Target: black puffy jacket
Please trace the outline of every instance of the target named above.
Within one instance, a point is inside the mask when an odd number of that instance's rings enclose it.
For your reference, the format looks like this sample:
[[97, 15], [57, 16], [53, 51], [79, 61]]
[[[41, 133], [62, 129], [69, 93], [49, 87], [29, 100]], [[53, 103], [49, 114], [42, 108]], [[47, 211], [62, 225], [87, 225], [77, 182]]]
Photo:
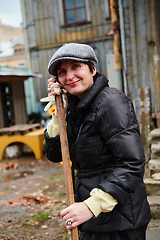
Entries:
[[[137, 121], [132, 103], [124, 93], [114, 88], [108, 87], [108, 81], [103, 74], [96, 79], [96, 80], [91, 88], [80, 102], [73, 95], [68, 108], [67, 121], [68, 140], [69, 142], [71, 160], [74, 161], [74, 165], [78, 170], [76, 185], [76, 201], [83, 201], [90, 196], [90, 191], [94, 188], [99, 188], [113, 196], [119, 202], [110, 213], [101, 213], [98, 217], [94, 217], [80, 226], [82, 231], [95, 232], [104, 232], [130, 229], [134, 229], [147, 224], [150, 220], [150, 209], [147, 200], [146, 189], [143, 180], [145, 161], [144, 152], [139, 130], [139, 126]], [[52, 161], [57, 162], [61, 161], [61, 154], [59, 137], [53, 138], [49, 138], [45, 130], [45, 149], [47, 158]]]

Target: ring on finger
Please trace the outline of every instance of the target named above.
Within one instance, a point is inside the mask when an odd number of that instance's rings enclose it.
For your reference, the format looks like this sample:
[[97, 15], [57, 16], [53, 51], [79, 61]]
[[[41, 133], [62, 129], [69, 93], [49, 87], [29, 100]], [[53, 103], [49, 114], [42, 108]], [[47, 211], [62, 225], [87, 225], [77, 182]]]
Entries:
[[73, 221], [72, 223], [71, 219], [69, 219], [66, 221], [67, 225], [70, 225], [68, 226], [72, 225]]

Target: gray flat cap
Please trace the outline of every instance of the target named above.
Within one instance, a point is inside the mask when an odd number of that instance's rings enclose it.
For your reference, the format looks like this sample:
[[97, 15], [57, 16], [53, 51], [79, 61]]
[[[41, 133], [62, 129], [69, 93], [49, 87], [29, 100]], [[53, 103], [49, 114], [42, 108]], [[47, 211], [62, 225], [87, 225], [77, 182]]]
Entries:
[[48, 66], [48, 71], [50, 75], [56, 76], [56, 66], [58, 62], [64, 60], [68, 59], [80, 61], [85, 62], [90, 62], [94, 65], [96, 65], [98, 61], [94, 51], [93, 48], [88, 45], [84, 44], [74, 43], [68, 43], [66, 44], [65, 44], [56, 51], [50, 60]]

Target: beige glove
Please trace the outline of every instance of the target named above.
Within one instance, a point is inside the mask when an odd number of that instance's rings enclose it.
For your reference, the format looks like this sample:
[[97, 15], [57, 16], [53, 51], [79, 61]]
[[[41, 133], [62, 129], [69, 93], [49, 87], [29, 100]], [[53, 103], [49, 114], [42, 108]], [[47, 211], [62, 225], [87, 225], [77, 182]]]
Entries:
[[[55, 96], [58, 95], [62, 94], [63, 106], [66, 112], [66, 110], [68, 105], [68, 101], [67, 92], [64, 88], [63, 90], [62, 87], [60, 83], [57, 82], [56, 83], [54, 78], [52, 78], [48, 80], [49, 82], [49, 88], [48, 88], [50, 92], [48, 96], [49, 97], [46, 97], [39, 100], [42, 102], [47, 102], [49, 103], [45, 106], [44, 111], [48, 111], [48, 110], [51, 106], [55, 104]], [[57, 115], [56, 111], [55, 110], [55, 115]]]
[[96, 188], [94, 188], [90, 193], [91, 197], [90, 197], [84, 201], [86, 205], [87, 205], [94, 215], [96, 217], [102, 212], [108, 212], [112, 211], [116, 204], [118, 203], [117, 200], [112, 197], [109, 193], [105, 192], [100, 189]]
[[58, 116], [52, 115], [52, 118], [49, 122], [47, 126], [47, 132], [49, 137], [57, 137], [55, 136], [59, 135], [59, 131], [58, 120]]

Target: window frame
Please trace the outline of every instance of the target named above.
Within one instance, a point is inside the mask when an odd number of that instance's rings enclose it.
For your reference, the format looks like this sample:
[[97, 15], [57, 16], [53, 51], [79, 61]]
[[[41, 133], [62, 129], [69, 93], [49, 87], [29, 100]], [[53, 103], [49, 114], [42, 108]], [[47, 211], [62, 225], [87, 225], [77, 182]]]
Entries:
[[[62, 0], [63, 5], [64, 19], [64, 24], [68, 26], [68, 25], [81, 24], [88, 22], [87, 11], [87, 7], [86, 0], [82, 0], [84, 1], [84, 5], [81, 7], [75, 7], [75, 1], [77, 0], [73, 0], [74, 7], [70, 9], [66, 9], [65, 6], [65, 0]], [[67, 11], [72, 10], [74, 10], [74, 16], [75, 14], [77, 9], [81, 9], [83, 8], [85, 12], [85, 20], [80, 21], [76, 21], [69, 23], [67, 21], [67, 17], [66, 15]], [[77, 18], [77, 15], [76, 16]]]

